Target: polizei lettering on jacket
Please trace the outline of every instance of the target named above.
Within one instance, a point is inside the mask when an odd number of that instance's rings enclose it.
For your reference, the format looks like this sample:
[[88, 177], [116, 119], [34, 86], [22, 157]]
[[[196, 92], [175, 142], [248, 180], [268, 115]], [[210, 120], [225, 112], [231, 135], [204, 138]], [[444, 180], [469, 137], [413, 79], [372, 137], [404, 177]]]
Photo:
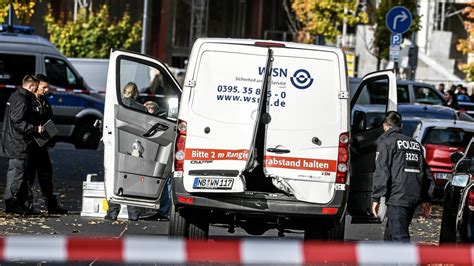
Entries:
[[414, 141], [404, 140], [397, 140], [397, 144], [398, 150], [410, 150], [421, 151], [421, 148], [419, 143]]

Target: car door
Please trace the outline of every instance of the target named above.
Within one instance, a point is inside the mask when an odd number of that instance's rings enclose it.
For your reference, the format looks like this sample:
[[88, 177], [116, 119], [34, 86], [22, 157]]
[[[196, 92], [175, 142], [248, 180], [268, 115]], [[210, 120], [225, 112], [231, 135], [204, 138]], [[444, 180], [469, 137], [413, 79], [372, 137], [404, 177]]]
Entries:
[[443, 105], [444, 101], [445, 101], [441, 94], [434, 88], [426, 86], [418, 85], [413, 85], [413, 92], [415, 103], [425, 104], [436, 105]]
[[175, 137], [179, 98], [181, 94], [181, 88], [165, 65], [155, 59], [134, 53], [118, 50], [111, 53], [107, 80], [103, 134], [104, 150], [104, 161], [106, 192], [107, 199], [113, 202], [151, 208], [158, 208], [162, 190], [171, 171], [173, 148]]
[[[375, 169], [375, 158], [377, 145], [376, 141], [383, 132], [383, 120], [385, 112], [390, 111], [395, 111], [397, 108], [397, 94], [396, 75], [390, 70], [385, 70], [366, 75], [362, 80], [350, 103], [352, 117], [351, 118], [351, 147], [350, 190], [348, 204], [348, 212], [352, 217], [352, 223], [363, 222], [380, 222], [378, 218], [372, 216], [371, 207], [372, 180]], [[389, 86], [378, 90], [375, 94], [373, 90], [374, 82], [385, 81]]]

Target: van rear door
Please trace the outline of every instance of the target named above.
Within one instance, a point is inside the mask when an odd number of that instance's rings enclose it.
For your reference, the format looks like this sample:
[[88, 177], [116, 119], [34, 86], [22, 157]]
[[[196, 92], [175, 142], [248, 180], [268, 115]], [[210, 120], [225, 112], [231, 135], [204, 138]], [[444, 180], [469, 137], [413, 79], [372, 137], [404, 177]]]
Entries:
[[[352, 223], [380, 222], [380, 220], [372, 215], [371, 208], [371, 198], [373, 174], [375, 170], [375, 158], [377, 146], [376, 142], [379, 136], [383, 134], [383, 122], [384, 114], [388, 111], [397, 111], [397, 93], [396, 76], [392, 70], [385, 70], [366, 75], [362, 80], [356, 92], [351, 100], [351, 135], [350, 158], [351, 162], [350, 175], [350, 190], [348, 204], [348, 212], [352, 217]], [[387, 84], [387, 86], [380, 86], [380, 84]]]
[[271, 85], [267, 93], [268, 97], [270, 120], [267, 126], [264, 154], [264, 171], [266, 176], [271, 178], [273, 185], [281, 190], [293, 195], [299, 200], [314, 203], [325, 204], [331, 201], [335, 192], [336, 168], [338, 153], [339, 135], [348, 130], [346, 124], [348, 99], [338, 95], [342, 92], [347, 92], [347, 82], [345, 78], [345, 70], [339, 66], [345, 65], [344, 56], [339, 50], [305, 49], [298, 47], [272, 47], [273, 53], [273, 68], [270, 74]]
[[103, 137], [104, 145], [104, 162], [107, 199], [113, 202], [151, 208], [158, 208], [162, 190], [171, 171], [172, 161], [173, 145], [176, 135], [176, 125], [179, 99], [181, 95], [181, 89], [165, 65], [155, 59], [129, 52], [119, 50], [112, 52], [109, 65], [106, 94]]
[[[185, 82], [185, 93], [190, 92], [188, 104], [182, 106], [182, 112], [187, 115], [179, 118], [187, 122], [186, 139], [186, 149], [183, 180], [186, 191], [191, 192], [216, 192], [220, 193], [235, 192], [243, 192], [245, 188], [245, 181], [239, 175], [245, 170], [249, 154], [249, 149], [252, 144], [255, 120], [257, 116], [265, 68], [268, 56], [268, 48], [250, 45], [207, 42], [201, 39], [195, 42], [191, 56]], [[183, 103], [189, 97], [184, 95]]]

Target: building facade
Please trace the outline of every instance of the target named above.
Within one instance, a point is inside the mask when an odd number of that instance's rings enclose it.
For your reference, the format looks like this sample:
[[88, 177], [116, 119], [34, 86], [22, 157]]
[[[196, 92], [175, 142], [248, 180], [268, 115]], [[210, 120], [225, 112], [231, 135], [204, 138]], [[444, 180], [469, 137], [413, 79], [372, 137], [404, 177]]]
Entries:
[[[47, 37], [43, 19], [47, 12], [49, 4], [55, 17], [65, 21], [67, 16], [72, 17], [77, 2], [90, 5], [96, 10], [103, 4], [107, 4], [112, 18], [121, 18], [125, 9], [129, 12], [133, 21], [143, 20], [144, 10], [147, 10], [146, 40], [144, 52], [158, 58], [175, 67], [184, 67], [195, 38], [204, 37], [242, 38], [267, 39], [293, 41], [293, 34], [288, 31], [287, 14], [284, 8], [284, 3], [290, 4], [288, 0], [159, 0], [79, 0], [72, 1], [63, 0], [51, 0], [39, 2], [31, 24], [37, 28], [37, 34]], [[131, 50], [141, 51], [141, 45], [137, 44]], [[143, 7], [148, 2], [147, 9]]]

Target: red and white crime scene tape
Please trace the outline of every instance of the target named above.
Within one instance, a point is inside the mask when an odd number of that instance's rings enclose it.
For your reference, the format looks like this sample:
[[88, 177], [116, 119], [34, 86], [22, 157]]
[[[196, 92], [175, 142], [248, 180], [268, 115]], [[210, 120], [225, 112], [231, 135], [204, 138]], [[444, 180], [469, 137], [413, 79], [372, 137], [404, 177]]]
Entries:
[[465, 245], [457, 246], [433, 246], [354, 242], [353, 243], [309, 242], [294, 240], [280, 240], [276, 241], [251, 239], [237, 240], [225, 240], [193, 241], [180, 239], [133, 237], [128, 237], [117, 239], [99, 238], [28, 236], [17, 236], [0, 238], [0, 261], [13, 261], [36, 262], [41, 261], [60, 262], [87, 261], [123, 263], [205, 263], [274, 264], [308, 264], [331, 263], [366, 264], [467, 264], [472, 265], [474, 261], [474, 246]]

